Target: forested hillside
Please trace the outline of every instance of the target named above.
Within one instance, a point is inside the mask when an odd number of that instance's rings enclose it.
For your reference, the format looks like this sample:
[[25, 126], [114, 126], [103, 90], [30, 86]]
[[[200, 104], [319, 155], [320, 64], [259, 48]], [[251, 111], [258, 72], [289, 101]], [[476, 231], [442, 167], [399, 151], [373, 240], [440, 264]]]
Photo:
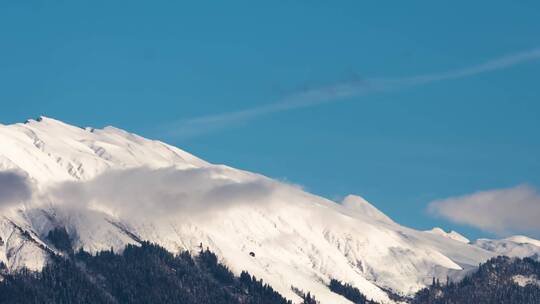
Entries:
[[40, 273], [23, 270], [14, 274], [4, 274], [4, 279], [0, 286], [0, 303], [168, 303], [199, 304], [206, 303], [217, 304], [248, 303], [252, 304], [291, 303], [262, 281], [245, 272], [236, 278], [226, 267], [219, 263], [215, 254], [203, 249], [195, 259], [187, 251], [175, 256], [158, 245], [145, 242], [140, 246], [128, 245], [121, 254], [110, 251], [103, 251], [93, 256], [84, 251], [72, 252], [69, 239], [62, 228], [49, 234], [48, 239], [59, 249], [65, 251], [65, 256], [54, 256], [49, 264]]
[[536, 304], [540, 303], [540, 263], [530, 258], [521, 259], [517, 258], [501, 257], [492, 258], [487, 262], [481, 265], [478, 270], [458, 283], [441, 283], [436, 281], [429, 287], [418, 292], [413, 301], [414, 304], [465, 304], [469, 303], [480, 304]]

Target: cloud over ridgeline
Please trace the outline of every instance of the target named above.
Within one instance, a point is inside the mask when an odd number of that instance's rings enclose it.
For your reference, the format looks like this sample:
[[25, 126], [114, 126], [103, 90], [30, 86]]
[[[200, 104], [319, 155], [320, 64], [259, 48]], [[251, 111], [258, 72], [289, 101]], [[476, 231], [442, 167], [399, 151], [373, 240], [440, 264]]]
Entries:
[[356, 97], [368, 94], [424, 85], [437, 82], [464, 78], [508, 68], [513, 66], [540, 59], [540, 48], [535, 48], [500, 57], [478, 64], [453, 70], [436, 73], [416, 75], [406, 77], [354, 79], [330, 85], [297, 92], [284, 97], [275, 102], [264, 105], [236, 111], [220, 113], [185, 119], [163, 125], [159, 131], [164, 136], [178, 138], [188, 138], [197, 136], [233, 125], [253, 120], [261, 116], [302, 108], [306, 108], [326, 103], [332, 103], [350, 97]]
[[31, 183], [26, 174], [15, 171], [0, 171], [0, 208], [12, 206], [12, 205], [27, 201], [31, 199], [33, 192], [33, 188]]
[[469, 225], [490, 232], [502, 235], [517, 233], [532, 233], [536, 235], [540, 235], [540, 194], [532, 187], [524, 185], [511, 188], [488, 190], [465, 195], [438, 200], [431, 202], [428, 208], [429, 212], [435, 215], [443, 217], [455, 223]]
[[130, 169], [108, 171], [87, 182], [67, 182], [57, 185], [52, 191], [52, 201], [67, 208], [84, 210], [93, 209], [106, 212], [114, 216], [129, 218], [162, 218], [171, 215], [185, 214], [194, 215], [201, 213], [210, 214], [214, 211], [223, 211], [230, 207], [245, 204], [269, 205], [282, 195], [287, 196], [298, 189], [293, 186], [275, 181], [256, 175], [243, 176], [237, 180], [226, 177], [229, 169], [218, 167], [208, 167], [179, 170], [175, 168], [152, 169], [143, 167]]

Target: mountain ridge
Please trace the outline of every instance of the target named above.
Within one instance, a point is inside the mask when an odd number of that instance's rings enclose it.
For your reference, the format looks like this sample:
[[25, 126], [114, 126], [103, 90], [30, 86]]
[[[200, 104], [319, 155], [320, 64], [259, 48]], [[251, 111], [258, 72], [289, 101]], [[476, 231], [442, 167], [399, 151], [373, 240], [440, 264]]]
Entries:
[[540, 247], [508, 240], [517, 250], [503, 253], [502, 247], [475, 242], [470, 244], [441, 234], [419, 231], [399, 225], [361, 197], [349, 196], [341, 204], [306, 192], [298, 187], [273, 180], [262, 175], [206, 162], [178, 148], [112, 127], [100, 129], [75, 127], [51, 118], [43, 117], [24, 124], [0, 125], [0, 172], [17, 172], [25, 194], [1, 203], [0, 233], [3, 243], [0, 247], [0, 259], [11, 269], [26, 267], [39, 270], [47, 262], [47, 250], [54, 250], [43, 238], [56, 227], [64, 226], [73, 237], [75, 246], [93, 252], [111, 249], [120, 250], [129, 244], [138, 244], [142, 240], [154, 242], [173, 252], [196, 250], [201, 245], [209, 247], [236, 275], [245, 270], [263, 279], [287, 298], [299, 299], [290, 289], [291, 285], [310, 291], [323, 303], [348, 303], [326, 287], [331, 279], [347, 282], [370, 298], [382, 303], [393, 303], [385, 289], [404, 295], [410, 295], [429, 284], [433, 277], [459, 276], [495, 255], [532, 254], [540, 252]]

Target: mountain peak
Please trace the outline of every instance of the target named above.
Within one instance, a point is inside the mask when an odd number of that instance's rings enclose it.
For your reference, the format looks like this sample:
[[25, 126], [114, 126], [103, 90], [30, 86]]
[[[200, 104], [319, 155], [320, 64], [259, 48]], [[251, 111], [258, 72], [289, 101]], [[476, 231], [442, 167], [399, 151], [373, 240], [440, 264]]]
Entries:
[[25, 121], [26, 124], [35, 123], [57, 123], [66, 124], [58, 120], [45, 116], [41, 115], [34, 119], [29, 119]]
[[362, 197], [354, 194], [349, 194], [342, 200], [341, 205], [354, 212], [357, 214], [359, 214], [375, 220], [387, 222], [393, 222], [391, 219]]
[[465, 243], [469, 243], [471, 241], [465, 237], [457, 232], [452, 230], [449, 232], [444, 231], [442, 228], [438, 227], [434, 227], [434, 228], [426, 232], [430, 233], [445, 237], [461, 242]]
[[27, 119], [24, 123], [24, 125], [26, 125], [38, 128], [46, 128], [63, 129], [61, 128], [67, 129], [78, 130], [83, 129], [85, 128], [78, 127], [67, 123], [60, 120], [45, 116], [41, 115], [43, 116], [38, 116], [37, 118], [31, 119]]
[[109, 127], [102, 129], [82, 128], [65, 123], [59, 120], [44, 116], [27, 120], [24, 124], [18, 123], [0, 127], [0, 170], [17, 169], [27, 173], [30, 177], [44, 183], [74, 180], [88, 180], [109, 169], [121, 169], [145, 166], [152, 168], [173, 167], [188, 168], [206, 166], [206, 162], [182, 150], [161, 142], [147, 139], [117, 128]]

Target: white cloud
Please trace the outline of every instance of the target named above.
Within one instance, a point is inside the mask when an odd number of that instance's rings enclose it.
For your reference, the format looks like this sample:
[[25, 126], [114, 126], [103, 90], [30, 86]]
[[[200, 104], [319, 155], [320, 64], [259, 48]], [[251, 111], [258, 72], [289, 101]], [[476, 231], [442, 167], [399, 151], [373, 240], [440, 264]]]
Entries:
[[261, 116], [295, 109], [312, 107], [320, 104], [336, 102], [348, 97], [355, 97], [367, 94], [423, 85], [435, 82], [464, 78], [508, 68], [520, 64], [540, 59], [540, 48], [536, 48], [511, 54], [478, 64], [454, 70], [436, 73], [394, 78], [355, 79], [335, 84], [302, 91], [289, 95], [273, 103], [237, 111], [214, 114], [182, 120], [167, 124], [161, 127], [163, 135], [171, 137], [186, 138], [197, 136], [212, 131], [255, 119]]
[[503, 189], [497, 189], [478, 192], [471, 194], [434, 201], [429, 204], [428, 209], [432, 214], [446, 218], [456, 223], [468, 225], [501, 235], [517, 233], [532, 233], [536, 235], [540, 235], [540, 195], [532, 186], [522, 185], [516, 187]]
[[0, 174], [0, 207], [8, 207], [13, 205], [19, 203], [29, 200], [32, 196], [33, 190], [31, 182], [28, 179], [27, 175], [16, 171], [2, 171]]
[[90, 209], [102, 211], [120, 218], [139, 218], [158, 219], [173, 215], [185, 214], [189, 215], [208, 214], [242, 204], [257, 204], [261, 206], [269, 206], [280, 197], [288, 197], [288, 193], [299, 190], [294, 186], [274, 181], [257, 175], [244, 174], [237, 180], [223, 177], [235, 174], [225, 167], [206, 167], [181, 170], [174, 168], [151, 169], [142, 167], [124, 170], [118, 170], [106, 172], [87, 182], [68, 182], [60, 184], [52, 190], [51, 201], [55, 204], [61, 204], [65, 209], [86, 210]]

